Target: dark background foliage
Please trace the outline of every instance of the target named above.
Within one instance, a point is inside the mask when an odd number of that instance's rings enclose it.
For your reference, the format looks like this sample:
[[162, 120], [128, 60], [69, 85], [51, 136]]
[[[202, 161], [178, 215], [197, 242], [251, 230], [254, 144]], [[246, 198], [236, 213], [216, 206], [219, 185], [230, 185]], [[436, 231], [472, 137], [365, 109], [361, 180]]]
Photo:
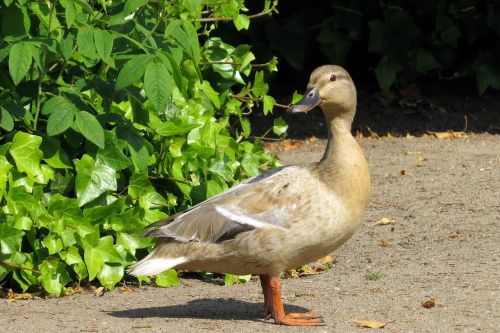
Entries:
[[[359, 0], [355, 1], [337, 0], [308, 2], [296, 0], [279, 3], [279, 14], [260, 18], [258, 24], [252, 24], [249, 30], [243, 33], [257, 56], [265, 58], [274, 54], [280, 58], [280, 70], [277, 76], [278, 82], [303, 82], [312, 69], [321, 64], [332, 63], [346, 66], [354, 76], [363, 80], [376, 80], [382, 90], [412, 82], [423, 77], [431, 77], [444, 80], [465, 78], [476, 85], [478, 94], [482, 94], [489, 88], [500, 90], [500, 2], [494, 0], [482, 1], [477, 0], [368, 1]], [[220, 32], [229, 40], [233, 39], [241, 41], [242, 34], [235, 34], [233, 28], [227, 25]]]

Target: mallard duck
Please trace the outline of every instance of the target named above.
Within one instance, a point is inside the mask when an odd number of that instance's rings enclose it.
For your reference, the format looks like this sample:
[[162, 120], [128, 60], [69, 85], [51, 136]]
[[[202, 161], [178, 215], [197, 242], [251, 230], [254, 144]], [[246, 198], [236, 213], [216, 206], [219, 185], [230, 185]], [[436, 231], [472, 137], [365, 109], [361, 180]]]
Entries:
[[273, 169], [239, 184], [220, 194], [194, 206], [187, 210], [154, 223], [144, 236], [158, 238], [156, 246], [150, 254], [130, 268], [127, 272], [136, 276], [157, 274], [169, 268], [176, 268], [184, 270], [216, 272], [238, 274], [259, 274], [263, 291], [266, 318], [274, 318], [275, 323], [294, 326], [323, 325], [322, 319], [310, 312], [302, 313], [285, 313], [281, 298], [280, 274], [285, 271], [313, 261], [329, 254], [351, 237], [360, 224], [363, 212], [369, 198], [370, 182], [368, 167], [361, 149], [351, 134], [351, 126], [356, 109], [356, 88], [348, 72], [339, 66], [325, 65], [313, 71], [304, 96], [299, 102], [288, 109], [289, 114], [307, 112], [318, 106], [322, 109], [328, 125], [328, 145], [320, 162], [285, 166]]

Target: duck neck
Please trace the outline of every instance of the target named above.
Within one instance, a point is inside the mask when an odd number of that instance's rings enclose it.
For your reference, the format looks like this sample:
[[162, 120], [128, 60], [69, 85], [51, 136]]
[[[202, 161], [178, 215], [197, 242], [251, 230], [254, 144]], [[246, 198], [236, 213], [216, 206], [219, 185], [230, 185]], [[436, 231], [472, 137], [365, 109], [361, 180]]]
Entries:
[[[352, 136], [351, 131], [352, 117], [341, 115], [342, 116], [331, 117], [326, 116], [328, 131], [328, 141], [326, 149], [321, 161], [322, 164], [332, 164], [330, 163], [336, 164], [342, 156], [342, 153], [346, 153], [343, 148], [347, 145], [348, 146], [353, 144], [358, 145], [357, 144]], [[337, 167], [334, 165], [332, 165], [332, 167]]]
[[370, 178], [367, 164], [363, 152], [351, 133], [352, 116], [345, 116], [341, 115], [330, 119], [327, 116], [329, 133], [328, 143], [323, 157], [319, 163], [320, 174], [334, 193], [341, 194], [346, 209], [351, 210], [354, 215], [362, 212], [367, 203], [370, 190]]

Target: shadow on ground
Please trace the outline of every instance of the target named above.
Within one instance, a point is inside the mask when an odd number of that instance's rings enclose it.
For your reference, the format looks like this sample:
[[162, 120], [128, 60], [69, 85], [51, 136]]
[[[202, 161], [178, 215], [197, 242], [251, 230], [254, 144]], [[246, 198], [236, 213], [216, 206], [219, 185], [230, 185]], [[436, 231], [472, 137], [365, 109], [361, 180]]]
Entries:
[[[184, 304], [177, 304], [166, 306], [147, 307], [124, 310], [105, 312], [107, 315], [120, 318], [149, 318], [153, 317], [164, 318], [187, 318], [210, 319], [233, 320], [242, 320], [263, 321], [263, 303], [251, 303], [232, 298], [225, 299], [217, 298], [204, 298], [190, 301]], [[287, 312], [306, 312], [310, 310], [302, 307], [291, 305], [285, 305]]]

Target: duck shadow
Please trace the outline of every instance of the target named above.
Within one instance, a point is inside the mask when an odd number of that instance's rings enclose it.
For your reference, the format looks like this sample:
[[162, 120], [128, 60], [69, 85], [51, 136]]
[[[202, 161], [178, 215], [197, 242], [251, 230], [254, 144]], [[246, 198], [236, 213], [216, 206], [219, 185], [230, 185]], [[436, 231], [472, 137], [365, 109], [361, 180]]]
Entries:
[[[264, 314], [264, 308], [263, 303], [252, 303], [230, 298], [226, 299], [214, 298], [203, 298], [190, 301], [184, 304], [173, 305], [152, 307], [147, 307], [107, 312], [108, 315], [120, 318], [150, 318], [154, 317], [163, 318], [187, 318], [210, 319], [233, 320], [263, 320]], [[286, 305], [286, 312], [304, 312], [309, 310], [302, 307], [291, 305]]]

